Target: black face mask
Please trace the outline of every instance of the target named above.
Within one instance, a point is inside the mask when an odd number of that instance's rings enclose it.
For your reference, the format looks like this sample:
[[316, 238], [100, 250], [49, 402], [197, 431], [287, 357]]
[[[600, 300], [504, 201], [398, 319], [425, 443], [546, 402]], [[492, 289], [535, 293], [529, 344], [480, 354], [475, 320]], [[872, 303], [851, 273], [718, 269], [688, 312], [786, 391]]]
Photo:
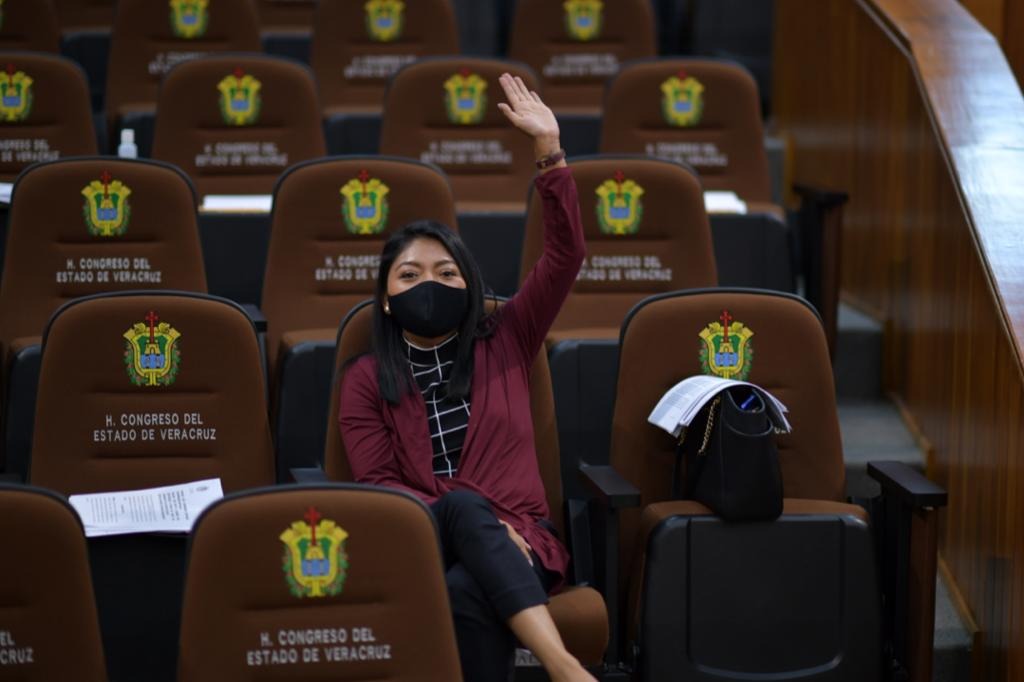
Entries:
[[468, 306], [467, 289], [448, 286], [434, 281], [426, 281], [400, 294], [389, 297], [389, 307], [396, 322], [406, 331], [424, 338], [437, 338], [455, 330], [461, 322]]

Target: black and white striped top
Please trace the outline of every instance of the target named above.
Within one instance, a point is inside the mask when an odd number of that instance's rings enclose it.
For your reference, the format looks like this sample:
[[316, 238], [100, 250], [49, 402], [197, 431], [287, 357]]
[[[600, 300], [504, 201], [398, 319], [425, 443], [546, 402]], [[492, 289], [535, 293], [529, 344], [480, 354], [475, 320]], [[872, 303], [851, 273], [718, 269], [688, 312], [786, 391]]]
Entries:
[[433, 473], [437, 476], [453, 477], [457, 470], [470, 414], [470, 402], [465, 399], [451, 399], [447, 397], [447, 388], [457, 351], [457, 334], [437, 346], [429, 349], [417, 347], [407, 341], [408, 357], [415, 381], [425, 401], [433, 452]]

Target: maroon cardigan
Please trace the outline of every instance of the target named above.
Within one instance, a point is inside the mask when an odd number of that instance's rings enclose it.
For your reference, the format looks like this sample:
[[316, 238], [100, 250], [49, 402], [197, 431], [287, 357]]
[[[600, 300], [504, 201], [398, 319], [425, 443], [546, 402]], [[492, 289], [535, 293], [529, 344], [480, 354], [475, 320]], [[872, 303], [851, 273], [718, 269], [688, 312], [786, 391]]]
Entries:
[[534, 179], [544, 206], [544, 253], [517, 293], [501, 310], [493, 335], [476, 341], [471, 392], [471, 414], [457, 473], [452, 479], [437, 477], [432, 472], [432, 449], [424, 402], [419, 392], [404, 394], [397, 406], [389, 405], [379, 394], [376, 359], [370, 354], [357, 359], [346, 372], [341, 386], [339, 426], [355, 481], [409, 491], [429, 504], [453, 489], [473, 490], [488, 500], [499, 518], [508, 522], [530, 544], [546, 568], [565, 576], [569, 556], [560, 542], [536, 522], [550, 515], [536, 457], [528, 380], [531, 366], [580, 269], [585, 254], [583, 234], [575, 183], [569, 169], [555, 169]]

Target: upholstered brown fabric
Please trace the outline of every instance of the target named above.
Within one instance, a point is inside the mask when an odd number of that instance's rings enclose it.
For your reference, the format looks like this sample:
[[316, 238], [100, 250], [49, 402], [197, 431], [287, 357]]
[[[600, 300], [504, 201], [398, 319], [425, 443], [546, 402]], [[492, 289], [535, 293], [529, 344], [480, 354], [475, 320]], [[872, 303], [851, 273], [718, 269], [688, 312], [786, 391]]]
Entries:
[[0, 14], [0, 50], [25, 50], [56, 53], [60, 47], [60, 29], [53, 0], [4, 0]]
[[51, 314], [69, 299], [91, 294], [127, 289], [169, 289], [206, 292], [206, 281], [197, 228], [195, 198], [189, 183], [180, 171], [167, 165], [148, 161], [93, 157], [63, 160], [35, 166], [18, 177], [9, 216], [6, 257], [0, 285], [0, 344], [8, 345], [16, 337], [41, 335]]
[[205, 28], [200, 28], [203, 18], [198, 17], [188, 30], [176, 30], [170, 5], [166, 0], [118, 0], [112, 32], [106, 84], [106, 108], [108, 125], [113, 126], [121, 115], [128, 111], [152, 111], [156, 104], [160, 83], [173, 66], [183, 61], [210, 53], [229, 52], [253, 52], [261, 50], [258, 16], [254, 0], [215, 0], [209, 2], [203, 15], [206, 19]]
[[[520, 76], [531, 90], [539, 90], [538, 80], [528, 67], [518, 63], [487, 59], [461, 58], [427, 58], [404, 68], [392, 79], [386, 96], [380, 144], [380, 153], [411, 157], [437, 164], [449, 175], [459, 211], [470, 201], [478, 210], [496, 203], [522, 211], [535, 170], [532, 141], [508, 122], [496, 105], [505, 99], [498, 78], [504, 71]], [[445, 83], [457, 96], [447, 97]]]
[[264, 30], [287, 29], [304, 29], [308, 31], [312, 24], [313, 16], [318, 0], [258, 0], [258, 9], [261, 26]]
[[[200, 196], [211, 194], [270, 194], [281, 173], [290, 165], [323, 156], [326, 152], [319, 107], [312, 75], [308, 68], [292, 60], [251, 54], [203, 57], [178, 66], [166, 78], [160, 92], [153, 146], [153, 157], [179, 166], [191, 177]], [[234, 106], [235, 100], [222, 94], [222, 89], [241, 94], [249, 113], [231, 119], [225, 112], [225, 107]]]
[[[200, 295], [132, 294], [79, 299], [62, 308], [51, 322], [45, 337], [38, 392], [30, 477], [32, 482], [67, 494], [151, 487], [220, 476], [225, 493], [272, 483], [274, 475], [261, 354], [252, 322], [241, 309], [225, 301]], [[149, 349], [150, 338], [156, 341], [166, 372], [160, 376], [139, 369], [142, 359], [131, 348]]]
[[459, 47], [456, 20], [450, 0], [420, 0], [404, 3], [397, 16], [391, 14], [378, 18], [371, 12], [375, 8], [365, 0], [320, 0], [316, 11], [310, 57], [310, 63], [317, 78], [321, 102], [326, 112], [364, 111], [381, 112], [387, 80], [403, 66], [421, 57], [459, 54]]
[[109, 28], [113, 22], [115, 0], [56, 0], [56, 4], [60, 25], [63, 30], [76, 29], [84, 29]]
[[49, 682], [53, 680], [80, 680], [84, 682], [99, 682], [107, 680], [90, 577], [89, 560], [82, 528], [77, 516], [64, 500], [53, 494], [36, 488], [0, 485], [0, 533], [6, 548], [0, 591], [0, 679], [24, 682]]
[[[587, 246], [587, 257], [576, 284], [554, 324], [551, 332], [561, 338], [617, 338], [623, 319], [633, 305], [650, 295], [681, 289], [717, 286], [715, 261], [701, 185], [693, 171], [676, 163], [642, 157], [596, 157], [572, 162], [573, 172], [581, 199], [581, 211]], [[529, 207], [520, 273], [521, 283], [543, 251], [542, 207], [539, 195], [533, 193]]]
[[59, 56], [33, 52], [3, 51], [0, 55], [0, 90], [3, 94], [0, 104], [0, 182], [12, 182], [19, 172], [33, 163], [69, 156], [97, 154], [97, 147], [87, 82], [83, 70], [72, 61]]
[[[557, 430], [549, 369], [545, 353], [539, 353], [530, 374], [531, 408], [539, 469], [544, 485], [552, 521], [561, 537], [565, 538]], [[569, 651], [587, 665], [601, 661], [608, 639], [608, 623], [603, 598], [592, 587], [568, 588], [550, 599], [551, 614]], [[346, 362], [370, 350], [372, 304], [357, 308], [343, 324], [339, 340], [335, 364], [336, 381], [333, 386], [324, 459], [326, 472], [332, 480], [350, 481], [351, 473], [337, 423], [339, 387]]]
[[654, 22], [650, 0], [605, 0], [596, 15], [578, 13], [573, 3], [548, 0], [517, 0], [509, 47], [509, 58], [526, 63], [542, 78], [546, 102], [559, 113], [600, 113], [606, 80], [616, 74], [621, 64], [630, 60], [654, 57], [657, 49]]
[[732, 335], [737, 333], [739, 323], [752, 333], [742, 351], [750, 369], [746, 379], [767, 389], [788, 407], [793, 433], [777, 437], [785, 497], [838, 503], [844, 498], [845, 478], [831, 367], [821, 322], [807, 304], [791, 296], [728, 290], [719, 292], [685, 292], [646, 303], [627, 321], [620, 356], [619, 377], [613, 421], [610, 457], [612, 466], [641, 491], [641, 508], [621, 512], [620, 552], [623, 582], [639, 579], [639, 574], [629, 570], [642, 550], [640, 513], [649, 505], [670, 500], [676, 440], [647, 421], [648, 415], [665, 392], [683, 378], [704, 373], [701, 357], [706, 344], [700, 335], [711, 323], [721, 324], [722, 311], [728, 311]]
[[[209, 508], [197, 522], [192, 539], [184, 599], [178, 677], [184, 682], [232, 680], [393, 680], [397, 682], [450, 682], [462, 680], [436, 531], [430, 513], [419, 501], [397, 492], [352, 486], [267, 489], [227, 499]], [[342, 579], [330, 583], [339, 592], [297, 596], [292, 591], [303, 587], [282, 565], [285, 557], [291, 562], [290, 531], [308, 540], [315, 522], [319, 541], [330, 553], [323, 559], [344, 561]]]
[[[771, 202], [770, 178], [764, 146], [760, 107], [756, 82], [742, 67], [728, 62], [693, 59], [662, 59], [639, 62], [626, 67], [608, 84], [600, 148], [602, 153], [642, 153], [688, 163], [696, 169], [706, 190], [730, 190], [746, 201]], [[677, 100], [663, 90], [687, 83], [687, 96]], [[671, 123], [668, 110], [676, 112], [678, 125]], [[693, 97], [689, 85], [701, 91]]]
[[282, 177], [276, 188], [261, 308], [268, 320], [268, 356], [276, 363], [281, 335], [287, 331], [331, 327], [327, 339], [334, 340], [338, 325], [350, 308], [374, 294], [380, 252], [389, 234], [412, 221], [427, 219], [456, 227], [454, 202], [448, 180], [435, 168], [406, 159], [375, 157], [349, 157], [311, 162], [294, 168]]

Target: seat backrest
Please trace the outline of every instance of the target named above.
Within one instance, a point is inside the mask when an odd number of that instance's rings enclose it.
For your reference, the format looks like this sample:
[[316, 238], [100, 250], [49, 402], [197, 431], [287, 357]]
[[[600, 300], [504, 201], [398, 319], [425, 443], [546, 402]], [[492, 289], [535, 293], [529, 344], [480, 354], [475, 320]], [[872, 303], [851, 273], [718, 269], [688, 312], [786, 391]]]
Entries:
[[[557, 429], [550, 373], [546, 353], [539, 352], [530, 373], [531, 409], [534, 431], [534, 441], [541, 478], [544, 485], [552, 522], [563, 538], [563, 505]], [[352, 475], [338, 425], [340, 387], [347, 364], [360, 355], [370, 352], [373, 302], [368, 301], [353, 309], [342, 322], [339, 330], [334, 373], [335, 381], [332, 386], [324, 459], [324, 468], [330, 480], [351, 481]]]
[[316, 11], [310, 57], [310, 62], [317, 78], [322, 106], [328, 111], [346, 109], [380, 111], [383, 105], [385, 89], [388, 79], [402, 67], [423, 56], [459, 54], [459, 47], [456, 20], [450, 0], [419, 0], [415, 3], [395, 0], [320, 0]]
[[19, 172], [33, 163], [49, 161], [68, 156], [93, 155], [98, 153], [86, 76], [80, 67], [69, 59], [44, 53], [10, 51], [0, 53], [0, 64], [4, 70], [0, 74], [0, 182], [12, 182]]
[[85, 682], [102, 682], [107, 680], [92, 589], [86, 543], [78, 516], [63, 498], [49, 491], [27, 486], [0, 485], [0, 532], [8, 549], [0, 589], [0, 651], [5, 652], [0, 671], [3, 679], [42, 682], [73, 679]]
[[454, 201], [446, 177], [435, 167], [407, 159], [374, 156], [336, 158], [312, 161], [287, 170], [276, 187], [261, 307], [268, 320], [267, 356], [275, 363], [281, 336], [285, 331], [329, 328], [335, 331], [346, 313], [356, 304], [373, 295], [381, 250], [389, 234], [414, 220], [429, 219], [454, 228], [456, 224]]
[[[785, 497], [842, 501], [846, 487], [831, 365], [821, 321], [808, 303], [794, 296], [758, 290], [723, 289], [679, 292], [641, 301], [623, 324], [610, 454], [611, 464], [641, 491], [641, 507], [670, 499], [676, 440], [646, 420], [663, 394], [682, 379], [699, 374], [711, 374], [749, 381], [767, 389], [788, 407], [792, 433], [777, 438]], [[622, 556], [627, 568], [634, 550], [639, 511], [622, 514]], [[731, 353], [723, 348], [726, 324]]]
[[309, 30], [312, 26], [314, 12], [319, 0], [258, 0], [258, 12], [262, 29], [282, 29]]
[[558, 112], [600, 111], [606, 80], [617, 73], [621, 63], [631, 60], [655, 57], [657, 50], [653, 13], [650, 0], [569, 0], [561, 3], [548, 0], [518, 0], [510, 39], [509, 58], [524, 62], [541, 76], [546, 103]]
[[[572, 160], [573, 175], [581, 198], [581, 212], [588, 254], [576, 283], [553, 326], [553, 331], [607, 328], [616, 339], [623, 320], [633, 306], [646, 296], [686, 288], [717, 286], [717, 278], [709, 224], [700, 183], [692, 169], [673, 162], [637, 156], [595, 157]], [[538, 193], [533, 192], [529, 206], [520, 275], [522, 282], [543, 251], [543, 207]]]
[[289, 59], [251, 54], [204, 57], [181, 64], [167, 76], [160, 91], [153, 145], [153, 157], [176, 164], [191, 177], [200, 196], [211, 194], [270, 194], [282, 170], [296, 163], [325, 155], [326, 149], [314, 81], [308, 67]]
[[430, 513], [420, 501], [397, 491], [350, 485], [326, 485], [265, 489], [232, 496], [210, 506], [197, 521], [191, 540], [183, 606], [178, 679], [191, 682], [249, 679], [357, 680], [386, 679], [398, 682], [457, 682], [461, 676], [437, 533]]
[[438, 165], [449, 175], [459, 210], [488, 209], [523, 210], [530, 181], [535, 172], [532, 141], [508, 122], [496, 105], [505, 98], [497, 78], [505, 71], [520, 76], [531, 90], [539, 90], [538, 80], [528, 67], [519, 63], [467, 57], [463, 58], [428, 58], [405, 67], [393, 77], [386, 94], [380, 143], [380, 153], [415, 158]]
[[626, 66], [608, 83], [600, 148], [602, 153], [643, 153], [686, 163], [698, 170], [705, 189], [734, 191], [745, 201], [768, 202], [772, 200], [757, 86], [750, 74], [740, 66], [729, 62], [697, 59], [663, 59], [637, 62]]
[[90, 28], [105, 28], [109, 29], [112, 23], [114, 14], [115, 0], [56, 0], [56, 7], [62, 30]]
[[210, 53], [227, 52], [255, 52], [261, 49], [258, 16], [254, 0], [118, 0], [111, 38], [106, 85], [106, 108], [108, 123], [112, 125], [122, 113], [131, 110], [150, 110], [155, 106], [161, 81], [174, 66], [184, 61]]
[[274, 477], [262, 359], [254, 325], [242, 309], [226, 299], [174, 292], [137, 292], [86, 297], [69, 302], [54, 314], [44, 335], [30, 474], [30, 482], [68, 494], [144, 488], [219, 477], [225, 493], [271, 483]]
[[53, 0], [5, 0], [0, 6], [0, 50], [26, 50], [56, 53], [60, 50], [60, 28]]
[[40, 336], [51, 314], [63, 303], [80, 296], [119, 290], [156, 288], [206, 292], [206, 281], [197, 227], [195, 197], [189, 180], [176, 168], [157, 162], [101, 157], [67, 159], [33, 166], [17, 177], [8, 220], [7, 246], [0, 290], [0, 346], [20, 337]]

